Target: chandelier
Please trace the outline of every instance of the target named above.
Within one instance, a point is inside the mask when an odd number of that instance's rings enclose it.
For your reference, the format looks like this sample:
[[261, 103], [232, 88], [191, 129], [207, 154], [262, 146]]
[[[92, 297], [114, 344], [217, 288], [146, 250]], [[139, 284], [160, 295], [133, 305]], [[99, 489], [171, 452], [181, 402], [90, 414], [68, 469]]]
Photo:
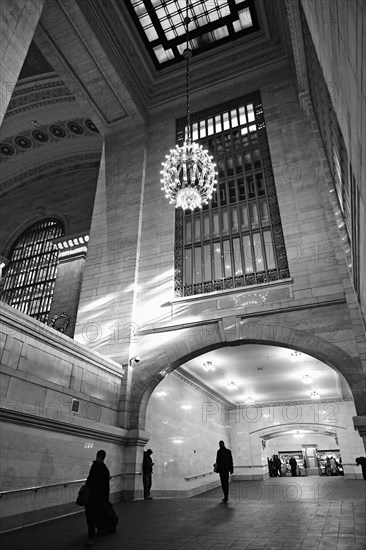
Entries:
[[186, 63], [187, 101], [187, 128], [185, 140], [182, 146], [176, 145], [174, 149], [171, 149], [169, 155], [165, 156], [166, 160], [162, 164], [163, 168], [160, 172], [162, 176], [161, 181], [163, 185], [162, 190], [165, 191], [165, 196], [169, 199], [171, 204], [175, 204], [176, 208], [181, 208], [184, 210], [193, 210], [196, 208], [202, 208], [203, 204], [207, 204], [215, 189], [217, 171], [215, 170], [216, 164], [212, 162], [213, 157], [202, 146], [192, 142], [191, 137], [190, 107], [189, 98], [189, 60], [192, 55], [192, 51], [189, 47], [189, 38], [188, 27], [190, 20], [188, 13], [188, 0], [186, 6], [186, 16], [184, 20], [186, 28], [186, 48], [183, 53]]

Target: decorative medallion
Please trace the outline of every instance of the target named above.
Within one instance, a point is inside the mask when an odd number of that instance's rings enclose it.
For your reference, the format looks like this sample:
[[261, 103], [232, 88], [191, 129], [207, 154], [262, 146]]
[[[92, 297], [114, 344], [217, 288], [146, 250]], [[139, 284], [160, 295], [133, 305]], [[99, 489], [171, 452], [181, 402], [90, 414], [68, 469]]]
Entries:
[[66, 137], [66, 133], [64, 129], [60, 126], [56, 125], [51, 125], [49, 129], [51, 134], [55, 137], [59, 139], [65, 138]]
[[77, 123], [73, 121], [71, 121], [67, 123], [68, 130], [69, 129], [73, 134], [77, 135], [81, 135], [84, 132], [82, 127]]
[[9, 144], [2, 142], [0, 145], [0, 154], [7, 157], [14, 155], [15, 151], [15, 149]]
[[18, 135], [20, 136], [16, 136], [15, 141], [16, 145], [20, 148], [23, 149], [27, 149], [31, 148], [32, 144], [29, 138], [26, 137], [22, 135]]
[[49, 139], [47, 133], [41, 130], [37, 129], [32, 132], [32, 135], [35, 140], [40, 143], [46, 143]]
[[49, 322], [49, 326], [62, 333], [64, 333], [69, 323], [70, 317], [66, 312], [62, 311], [53, 316]]
[[93, 120], [88, 119], [86, 121], [85, 119], [85, 124], [88, 129], [89, 130], [94, 133], [98, 133], [99, 135], [99, 131], [98, 129], [92, 121]]

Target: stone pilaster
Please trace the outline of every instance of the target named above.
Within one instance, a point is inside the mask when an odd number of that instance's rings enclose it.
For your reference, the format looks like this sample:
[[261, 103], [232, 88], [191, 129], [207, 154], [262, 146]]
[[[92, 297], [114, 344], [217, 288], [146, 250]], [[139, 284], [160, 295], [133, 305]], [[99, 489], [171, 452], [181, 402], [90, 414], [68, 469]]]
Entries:
[[[90, 237], [81, 291], [75, 335], [75, 339], [102, 354], [124, 365], [128, 364], [129, 358], [138, 355], [138, 338], [136, 334], [139, 328], [135, 320], [135, 307], [138, 282], [142, 213], [145, 179], [145, 126], [136, 124], [133, 128], [126, 123], [126, 128], [106, 136], [102, 156], [90, 233]], [[128, 402], [130, 387], [128, 382], [122, 389], [122, 403]], [[121, 420], [126, 416], [122, 413]]]
[[3, 119], [29, 48], [32, 39], [44, 6], [45, 0], [12, 0], [11, 2], [7, 1], [0, 2], [1, 50], [1, 80], [0, 103], [0, 125]]
[[134, 499], [143, 497], [142, 474], [142, 468], [144, 448], [149, 440], [149, 433], [139, 430], [131, 430], [128, 434], [128, 440], [126, 448], [124, 471], [125, 479], [123, 491], [123, 500], [134, 500]]
[[362, 415], [364, 416], [357, 416], [353, 417], [353, 421], [355, 429], [357, 430], [363, 441], [365, 449], [366, 451], [366, 415]]
[[54, 243], [57, 247], [59, 251], [59, 262], [49, 318], [49, 324], [58, 330], [73, 338], [75, 327], [76, 317], [80, 294], [81, 285], [89, 236], [82, 234], [55, 239]]

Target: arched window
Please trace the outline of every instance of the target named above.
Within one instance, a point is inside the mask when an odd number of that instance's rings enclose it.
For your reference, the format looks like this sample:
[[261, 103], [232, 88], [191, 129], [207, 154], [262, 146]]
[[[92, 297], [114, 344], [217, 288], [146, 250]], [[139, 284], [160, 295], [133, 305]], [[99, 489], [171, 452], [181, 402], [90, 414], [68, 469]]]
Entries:
[[51, 304], [58, 264], [58, 250], [53, 244], [53, 240], [64, 235], [64, 228], [60, 221], [53, 219], [46, 219], [34, 224], [22, 233], [12, 248], [10, 255], [10, 261], [5, 273], [4, 283], [0, 298], [4, 302], [43, 322], [47, 322]]

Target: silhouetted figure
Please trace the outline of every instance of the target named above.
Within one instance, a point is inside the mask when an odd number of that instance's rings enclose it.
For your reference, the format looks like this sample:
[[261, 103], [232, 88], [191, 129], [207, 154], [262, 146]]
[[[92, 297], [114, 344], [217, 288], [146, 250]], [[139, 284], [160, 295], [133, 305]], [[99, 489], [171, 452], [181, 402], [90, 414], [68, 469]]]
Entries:
[[362, 470], [362, 472], [364, 480], [366, 480], [366, 457], [357, 457], [355, 460], [356, 464], [361, 466]]
[[281, 467], [282, 465], [281, 461], [278, 455], [273, 455], [273, 463], [275, 470], [275, 474], [276, 478], [277, 476], [282, 477]]
[[292, 455], [289, 461], [289, 464], [291, 469], [291, 473], [292, 477], [297, 477], [297, 462], [296, 460]]
[[228, 502], [229, 482], [229, 474], [233, 474], [234, 469], [233, 464], [232, 454], [230, 450], [225, 447], [224, 441], [219, 441], [219, 450], [217, 451], [216, 462], [216, 471], [220, 476], [221, 485], [224, 495], [223, 502]]
[[[110, 474], [108, 469], [104, 462], [106, 454], [105, 450], [100, 450], [97, 452], [96, 459], [91, 466], [86, 483], [91, 492], [91, 496], [89, 501], [85, 508], [86, 519], [88, 528], [88, 538], [85, 543], [85, 547], [89, 547], [95, 542], [95, 530], [100, 520], [105, 516], [109, 501], [110, 483]], [[111, 531], [116, 530], [113, 527]]]
[[144, 495], [144, 499], [152, 499], [150, 492], [152, 484], [152, 478], [153, 466], [154, 464], [151, 458], [153, 452], [150, 448], [146, 451], [144, 451], [143, 464], [143, 481]]

